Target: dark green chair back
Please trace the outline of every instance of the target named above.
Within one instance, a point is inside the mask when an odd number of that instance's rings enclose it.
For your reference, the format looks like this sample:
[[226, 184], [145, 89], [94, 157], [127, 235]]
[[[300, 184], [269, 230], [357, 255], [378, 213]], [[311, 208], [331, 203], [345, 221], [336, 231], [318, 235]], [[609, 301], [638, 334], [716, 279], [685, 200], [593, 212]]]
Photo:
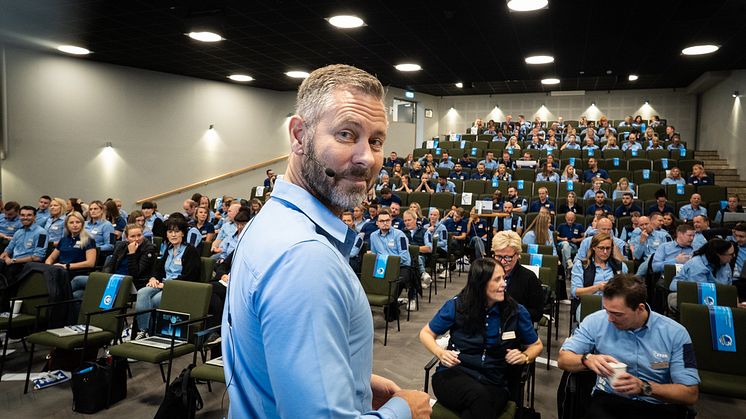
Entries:
[[395, 300], [397, 296], [393, 294], [395, 286], [389, 283], [393, 283], [398, 280], [400, 268], [400, 258], [397, 256], [389, 256], [388, 259], [384, 278], [378, 278], [374, 277], [374, 273], [376, 258], [376, 254], [368, 253], [363, 256], [361, 275], [361, 283], [371, 305], [384, 306]]
[[[80, 309], [78, 324], [84, 324], [86, 320], [85, 313], [101, 311], [99, 307], [109, 280], [112, 274], [100, 272], [94, 272], [89, 275]], [[120, 308], [127, 306], [132, 285], [132, 276], [124, 276], [120, 284], [116, 298], [112, 308]], [[118, 322], [115, 316], [121, 313], [113, 312], [91, 317], [91, 324], [111, 332], [116, 332]]]
[[209, 257], [201, 257], [200, 280], [203, 283], [207, 283], [211, 281], [213, 277], [213, 273], [216, 262], [217, 261]]
[[152, 241], [159, 255], [160, 255], [160, 250], [163, 242], [163, 238], [158, 236], [153, 236], [152, 239]]
[[[698, 287], [696, 282], [690, 282], [685, 281], [677, 283], [677, 301], [679, 305], [686, 303], [699, 304]], [[737, 288], [732, 285], [716, 284], [717, 305], [722, 306], [737, 307], [738, 303], [738, 295]]]
[[200, 247], [201, 253], [201, 257], [207, 257], [211, 256], [212, 252], [211, 251], [212, 243], [214, 242], [210, 241], [203, 241], [200, 243], [201, 249]]
[[435, 193], [431, 195], [430, 206], [442, 209], [446, 209], [450, 210], [450, 209], [453, 204], [455, 195], [449, 192], [442, 192], [440, 193]]
[[[19, 286], [15, 295], [18, 298], [22, 298], [25, 296], [39, 295], [48, 293], [47, 280], [41, 272], [36, 271], [33, 272], [19, 284]], [[44, 304], [48, 302], [48, 297], [42, 297], [34, 299], [24, 299], [21, 308], [21, 313], [29, 315], [36, 316], [36, 305]], [[42, 314], [43, 316], [47, 310], [42, 310]], [[39, 324], [44, 324], [43, 322]]]
[[670, 289], [669, 287], [673, 279], [676, 274], [676, 266], [674, 265], [664, 265], [663, 280], [663, 285], [665, 285], [665, 289]]
[[602, 297], [598, 295], [583, 295], [579, 297], [581, 302], [580, 309], [580, 315], [579, 322], [582, 322], [584, 318], [593, 313], [599, 310], [603, 309], [602, 302]]
[[[181, 312], [190, 314], [190, 319], [193, 320], [203, 317], [208, 313], [209, 305], [212, 294], [212, 284], [201, 283], [179, 280], [171, 280], [165, 282], [162, 294], [160, 309]], [[193, 341], [193, 333], [201, 329], [201, 323], [190, 324], [190, 341]]]
[[[546, 245], [537, 245], [537, 252], [538, 254], [547, 255], [552, 255], [553, 251], [552, 246]], [[528, 246], [530, 246], [526, 244], [522, 244], [522, 253], [529, 253], [528, 250]]]

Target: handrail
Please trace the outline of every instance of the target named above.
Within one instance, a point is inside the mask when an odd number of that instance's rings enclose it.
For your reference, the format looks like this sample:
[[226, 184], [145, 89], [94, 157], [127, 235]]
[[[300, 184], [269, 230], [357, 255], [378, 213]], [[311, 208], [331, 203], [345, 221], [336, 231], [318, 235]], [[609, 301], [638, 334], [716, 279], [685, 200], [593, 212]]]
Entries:
[[168, 196], [180, 193], [184, 191], [209, 184], [218, 181], [239, 175], [256, 169], [265, 166], [287, 159], [290, 155], [288, 154], [255, 164], [229, 172], [216, 176], [168, 191], [161, 193], [137, 200], [135, 204], [141, 204], [146, 201], [153, 201]]

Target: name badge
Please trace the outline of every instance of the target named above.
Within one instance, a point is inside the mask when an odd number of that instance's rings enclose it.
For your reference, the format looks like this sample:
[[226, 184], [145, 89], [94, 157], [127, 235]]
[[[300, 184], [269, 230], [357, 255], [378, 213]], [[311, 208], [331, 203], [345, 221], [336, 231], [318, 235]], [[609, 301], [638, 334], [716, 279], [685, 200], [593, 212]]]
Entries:
[[96, 229], [92, 229], [91, 232], [92, 235], [96, 235], [97, 234], [97, 230]]
[[516, 334], [515, 331], [510, 331], [502, 333], [502, 340], [511, 340], [516, 338]]
[[61, 226], [57, 225], [53, 225], [52, 227], [51, 225], [51, 230], [55, 231], [59, 230], [59, 227]]
[[14, 231], [15, 229], [15, 227], [13, 226], [9, 226], [7, 227], [9, 231]]
[[664, 369], [668, 369], [669, 367], [669, 362], [663, 361], [659, 362], [651, 363], [650, 365], [651, 369], [657, 370]]
[[26, 249], [27, 248], [31, 248], [33, 245], [33, 241], [31, 240], [27, 240], [25, 244]]
[[80, 241], [76, 241], [73, 247], [74, 248], [78, 249], [81, 248], [81, 243]]
[[177, 258], [179, 259], [174, 259], [173, 262], [174, 265], [180, 266], [182, 265], [182, 261], [181, 258]]
[[574, 229], [573, 232], [574, 235], [578, 235], [579, 234], [579, 230], [578, 229]]
[[387, 244], [388, 244], [388, 247], [393, 249], [395, 246], [395, 242], [393, 240], [389, 240]]

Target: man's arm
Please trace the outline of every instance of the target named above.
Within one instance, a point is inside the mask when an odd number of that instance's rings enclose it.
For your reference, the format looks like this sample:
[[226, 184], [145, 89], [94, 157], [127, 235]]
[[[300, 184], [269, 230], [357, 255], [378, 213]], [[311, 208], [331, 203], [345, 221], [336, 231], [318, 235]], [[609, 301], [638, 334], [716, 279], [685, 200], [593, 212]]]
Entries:
[[[697, 384], [693, 385], [673, 384], [660, 384], [652, 381], [648, 381], [652, 390], [652, 397], [669, 403], [689, 405], [693, 405], [698, 400], [699, 389]], [[614, 391], [624, 395], [633, 396], [641, 396], [643, 384], [641, 379], [628, 373], [624, 373], [617, 377], [613, 386]]]

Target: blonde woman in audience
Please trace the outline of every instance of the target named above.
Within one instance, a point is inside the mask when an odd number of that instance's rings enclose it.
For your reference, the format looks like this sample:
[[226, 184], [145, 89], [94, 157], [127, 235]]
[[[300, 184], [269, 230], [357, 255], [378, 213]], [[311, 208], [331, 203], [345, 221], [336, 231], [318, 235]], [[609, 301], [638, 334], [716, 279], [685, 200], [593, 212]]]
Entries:
[[104, 206], [101, 201], [95, 200], [90, 203], [89, 210], [89, 219], [85, 224], [84, 228], [93, 239], [95, 242], [97, 248], [102, 251], [109, 251], [113, 250], [112, 236], [115, 236], [115, 229], [111, 222], [110, 222], [104, 218]]
[[420, 204], [416, 202], [411, 202], [413, 203], [410, 203], [408, 208], [411, 210], [415, 211], [417, 215], [417, 219], [418, 225], [421, 225], [424, 218]]
[[517, 136], [513, 135], [514, 136], [511, 136], [508, 143], [505, 148], [506, 148], [506, 150], [520, 151], [521, 150], [521, 146], [518, 142], [518, 140]]
[[580, 179], [578, 175], [575, 170], [574, 166], [568, 164], [564, 169], [562, 174], [561, 177], [561, 181], [564, 182], [572, 181], [573, 182], [580, 182]]
[[509, 182], [512, 180], [512, 175], [507, 171], [506, 166], [505, 164], [499, 164], [496, 172], [493, 177], [500, 181], [504, 181]]
[[617, 186], [612, 193], [612, 199], [616, 200], [617, 199], [621, 199], [625, 193], [629, 192], [636, 196], [636, 193], [633, 187], [634, 185], [629, 182], [628, 178], [623, 177], [618, 180]]
[[54, 197], [49, 204], [49, 217], [46, 221], [44, 227], [48, 235], [48, 241], [53, 247], [57, 247], [59, 241], [63, 238], [65, 231], [65, 214], [67, 211], [66, 201], [58, 197]]
[[692, 168], [692, 172], [691, 176], [687, 180], [687, 184], [692, 184], [698, 186], [707, 185], [711, 185], [715, 183], [712, 180], [706, 173], [703, 164], [695, 164]]
[[[602, 147], [602, 151], [609, 150], [619, 150], [619, 146], [617, 144], [617, 140], [613, 133], [607, 137], [606, 140], [606, 144]], [[612, 131], [608, 130], [607, 132], [609, 133]]]
[[438, 178], [439, 176], [436, 170], [431, 164], [427, 164], [424, 169], [424, 173], [428, 174], [428, 178], [434, 180]]
[[577, 128], [582, 130], [583, 129], [588, 127], [588, 121], [586, 116], [581, 116], [578, 122], [578, 126]]
[[557, 254], [552, 231], [550, 230], [551, 220], [551, 216], [545, 212], [540, 212], [528, 226], [522, 237], [522, 243], [528, 245], [532, 244], [552, 246], [552, 254], [556, 256]]
[[75, 211], [68, 214], [65, 220], [64, 225], [65, 234], [60, 240], [57, 246], [47, 258], [44, 262], [49, 265], [54, 265], [66, 270], [71, 280], [78, 275], [86, 275], [93, 270], [96, 259], [96, 248], [94, 239], [88, 233], [84, 228], [85, 218], [78, 212]]
[[579, 215], [583, 215], [584, 211], [582, 207], [578, 201], [576, 193], [573, 191], [569, 191], [566, 198], [566, 203], [561, 204], [559, 207], [558, 214], [565, 214], [568, 212], [572, 212]]

